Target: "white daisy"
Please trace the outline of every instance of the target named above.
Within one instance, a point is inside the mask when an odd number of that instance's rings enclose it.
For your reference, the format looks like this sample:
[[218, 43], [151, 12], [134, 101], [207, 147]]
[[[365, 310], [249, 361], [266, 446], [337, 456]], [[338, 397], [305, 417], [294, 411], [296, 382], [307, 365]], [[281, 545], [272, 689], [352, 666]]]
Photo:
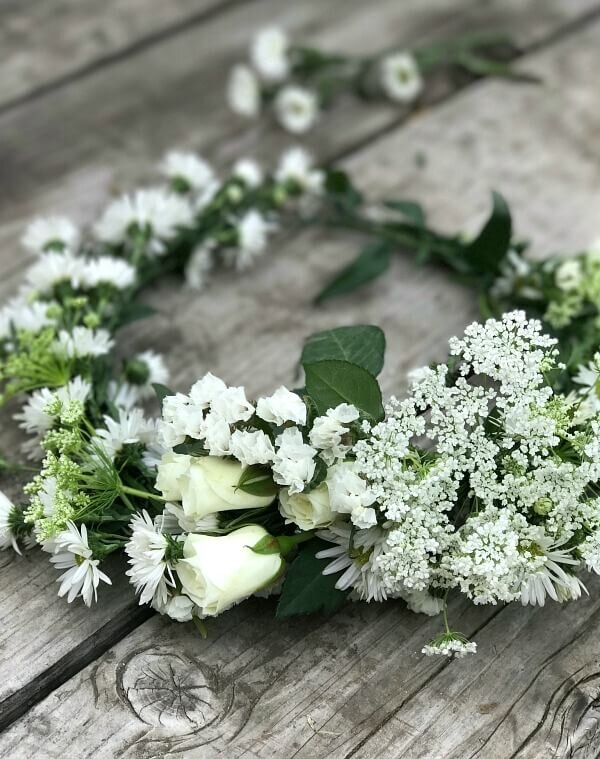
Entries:
[[577, 372], [573, 378], [573, 382], [579, 386], [578, 392], [582, 399], [579, 415], [584, 418], [588, 418], [600, 412], [600, 352], [594, 355], [593, 360], [586, 365], [579, 366]]
[[35, 391], [31, 394], [19, 413], [15, 414], [13, 418], [19, 422], [19, 426], [30, 434], [34, 434], [40, 437], [52, 427], [55, 418], [47, 412], [49, 403], [57, 397], [63, 404], [72, 401], [85, 403], [91, 391], [91, 384], [81, 377], [77, 376], [70, 380], [68, 384], [53, 391], [46, 387]]
[[107, 392], [108, 400], [118, 409], [130, 410], [140, 402], [140, 387], [133, 385], [128, 382], [119, 382], [112, 380], [108, 383]]
[[197, 246], [190, 257], [185, 270], [185, 277], [187, 285], [194, 290], [202, 290], [205, 286], [208, 280], [208, 276], [214, 267], [214, 256], [213, 247], [209, 244], [202, 244]]
[[16, 538], [12, 531], [11, 525], [11, 521], [15, 508], [14, 504], [10, 501], [4, 493], [0, 490], [0, 550], [5, 550], [12, 546], [17, 553], [21, 553], [18, 546]]
[[91, 606], [92, 600], [97, 601], [97, 589], [101, 580], [111, 586], [112, 582], [109, 577], [98, 569], [100, 561], [93, 558], [88, 543], [86, 526], [82, 523], [80, 532], [71, 520], [67, 525], [67, 529], [58, 534], [52, 541], [55, 554], [50, 560], [58, 570], [66, 570], [57, 580], [61, 583], [58, 594], [60, 598], [66, 594], [69, 604], [80, 595], [87, 607]]
[[117, 289], [126, 289], [132, 286], [136, 280], [136, 272], [133, 266], [121, 259], [111, 256], [101, 256], [94, 259], [89, 259], [86, 263], [82, 275], [82, 284], [88, 288], [94, 288], [102, 284], [106, 284], [111, 285]]
[[166, 560], [166, 553], [168, 546], [168, 541], [158, 525], [151, 518], [145, 510], [140, 514], [135, 514], [130, 523], [132, 535], [125, 547], [125, 551], [129, 558], [128, 562], [132, 567], [126, 572], [140, 597], [140, 605], [155, 602], [160, 605], [166, 604], [168, 599], [168, 586], [175, 587], [171, 564]]
[[295, 134], [305, 133], [313, 127], [316, 122], [319, 111], [318, 99], [315, 93], [302, 87], [291, 85], [281, 88], [275, 99], [275, 112], [279, 123], [288, 131]]
[[410, 52], [398, 52], [385, 57], [381, 62], [380, 68], [381, 76], [381, 84], [386, 95], [392, 100], [403, 103], [410, 103], [418, 97], [423, 88], [423, 79], [417, 61]]
[[293, 182], [301, 187], [303, 191], [317, 195], [322, 193], [323, 189], [325, 176], [323, 171], [313, 168], [314, 160], [310, 153], [301, 147], [296, 146], [285, 151], [281, 157], [275, 175], [276, 180], [282, 183]]
[[387, 599], [386, 592], [374, 570], [375, 562], [385, 540], [385, 532], [379, 527], [353, 531], [351, 525], [343, 523], [332, 525], [329, 529], [317, 532], [317, 536], [336, 545], [318, 552], [315, 556], [320, 559], [328, 558], [333, 559], [323, 570], [323, 575], [342, 573], [334, 586], [341, 591], [352, 589], [360, 600], [372, 601], [382, 601]]
[[28, 225], [21, 240], [22, 245], [28, 250], [36, 254], [41, 254], [51, 249], [61, 251], [66, 250], [73, 251], [78, 247], [80, 239], [79, 229], [67, 218], [60, 216], [52, 216], [45, 218], [38, 218]]
[[570, 550], [560, 550], [561, 545], [565, 545], [563, 541], [557, 543], [549, 536], [538, 536], [536, 540], [521, 550], [522, 554], [529, 562], [532, 568], [529, 573], [526, 567], [521, 588], [521, 601], [523, 605], [536, 605], [543, 606], [547, 595], [556, 601], [572, 596], [574, 588], [574, 580], [577, 585], [583, 585], [572, 575], [567, 574], [560, 565], [578, 566], [579, 562], [571, 554]]
[[257, 161], [247, 158], [241, 158], [234, 164], [232, 172], [233, 177], [243, 181], [246, 186], [250, 188], [256, 188], [260, 186], [264, 179], [264, 174], [261, 166]]
[[150, 349], [134, 356], [136, 360], [144, 363], [148, 372], [148, 376], [145, 384], [145, 388], [149, 387], [152, 393], [152, 384], [166, 384], [169, 380], [169, 371], [165, 363], [163, 356]]
[[25, 278], [27, 284], [35, 290], [41, 293], [48, 291], [60, 283], [67, 282], [75, 289], [80, 288], [83, 272], [86, 265], [82, 258], [77, 258], [69, 252], [62, 253], [53, 251], [49, 251], [42, 254], [37, 262], [26, 271]]
[[4, 339], [10, 337], [12, 330], [24, 330], [37, 333], [42, 329], [55, 323], [54, 319], [47, 316], [49, 303], [41, 301], [28, 302], [26, 298], [22, 296], [18, 296], [10, 301], [0, 310], [0, 339]]
[[239, 250], [236, 259], [236, 267], [241, 270], [248, 268], [254, 261], [258, 257], [263, 254], [266, 248], [268, 240], [268, 234], [274, 229], [274, 225], [266, 220], [262, 214], [253, 209], [247, 212], [237, 223], [237, 228], [239, 243]]
[[65, 330], [60, 331], [55, 344], [56, 351], [65, 355], [70, 358], [77, 358], [89, 356], [99, 356], [107, 354], [112, 349], [114, 342], [107, 330], [103, 329], [96, 330], [81, 326], [75, 326], [70, 334]]
[[260, 31], [253, 39], [250, 52], [251, 62], [264, 80], [271, 82], [280, 82], [288, 76], [290, 67], [288, 54], [289, 42], [288, 38], [284, 31], [277, 27], [269, 27]]
[[137, 191], [134, 195], [125, 195], [110, 204], [94, 228], [95, 234], [100, 241], [113, 245], [121, 245], [134, 231], [139, 231], [148, 236], [148, 254], [157, 256], [166, 253], [166, 243], [177, 235], [181, 229], [192, 226], [193, 220], [193, 213], [189, 202], [180, 195], [158, 188]]
[[163, 160], [159, 165], [159, 171], [168, 178], [173, 181], [184, 184], [185, 189], [192, 189], [196, 191], [203, 190], [213, 182], [214, 178], [214, 173], [212, 167], [201, 157], [191, 152], [171, 151], [166, 154]]
[[208, 533], [216, 531], [219, 526], [218, 514], [210, 514], [200, 518], [186, 514], [181, 506], [173, 503], [166, 503], [164, 513], [155, 520], [159, 526], [162, 532], [174, 535], [185, 533]]
[[104, 417], [105, 428], [97, 429], [95, 438], [93, 440], [93, 445], [100, 447], [108, 457], [114, 460], [124, 446], [138, 443], [147, 444], [153, 439], [156, 433], [155, 421], [146, 419], [141, 409], [135, 408], [129, 411], [119, 409], [119, 416], [118, 420], [106, 415]]
[[232, 68], [227, 87], [227, 99], [230, 109], [240, 115], [249, 118], [253, 118], [259, 115], [261, 104], [261, 98], [260, 85], [256, 76], [248, 66], [240, 64]]

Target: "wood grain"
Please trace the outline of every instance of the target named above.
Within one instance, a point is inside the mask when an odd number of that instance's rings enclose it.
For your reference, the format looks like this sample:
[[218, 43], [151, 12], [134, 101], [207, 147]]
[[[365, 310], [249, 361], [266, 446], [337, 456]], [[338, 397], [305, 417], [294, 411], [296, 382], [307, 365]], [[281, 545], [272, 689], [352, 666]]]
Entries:
[[210, 13], [227, 8], [232, 0], [171, 0], [164, 2], [149, 0], [105, 0], [101, 3], [90, 0], [30, 0], [26, 3], [10, 0], [0, 6], [0, 46], [3, 64], [0, 68], [0, 108], [32, 96], [76, 76], [80, 76], [116, 57], [121, 58], [195, 23], [201, 23]]
[[[489, 730], [498, 701], [485, 691], [487, 666], [493, 666], [507, 693], [518, 674], [523, 683], [536, 679], [543, 664], [535, 650], [553, 657], [565, 644], [574, 657], [586, 658], [590, 643], [577, 633], [595, 620], [597, 604], [573, 604], [550, 630], [548, 611], [457, 608], [460, 628], [469, 633], [479, 628], [483, 656], [466, 663], [431, 662], [416, 655], [436, 623], [404, 613], [398, 605], [352, 607], [330, 621], [311, 619], [280, 626], [272, 621], [270, 603], [248, 604], [216, 621], [207, 645], [186, 628], [152, 620], [42, 702], [0, 738], [4, 756], [69, 755], [175, 756], [202, 743], [198, 756], [309, 756], [403, 756], [394, 750], [397, 739], [411, 745], [411, 736], [426, 735], [428, 724], [411, 705], [429, 681], [427, 704], [437, 714], [446, 706], [445, 690], [436, 686], [441, 672], [456, 689], [453, 718], [462, 728], [447, 744], [460, 753], [460, 739], [475, 746], [482, 728]], [[518, 230], [532, 237], [538, 251], [580, 247], [596, 232], [600, 162], [594, 148], [600, 116], [598, 97], [586, 76], [600, 64], [599, 23], [525, 62], [552, 82], [545, 90], [515, 89], [504, 83], [484, 82], [359, 152], [346, 163], [372, 194], [403, 193], [425, 201], [439, 225], [472, 228], [485, 212], [485, 192], [495, 185], [516, 205]], [[400, 389], [402, 372], [410, 365], [443, 355], [444, 340], [476, 313], [471, 296], [440, 273], [418, 269], [400, 257], [389, 277], [361, 294], [316, 311], [307, 302], [325, 276], [351, 256], [355, 241], [306, 233], [282, 245], [263, 266], [240, 279], [224, 275], [202, 296], [186, 296], [165, 282], [148, 297], [161, 308], [157, 318], [130, 332], [124, 346], [151, 344], [170, 346], [169, 361], [177, 370], [174, 384], [183, 388], [208, 367], [232, 382], [244, 382], [252, 394], [290, 381], [303, 336], [322, 327], [351, 322], [375, 322], [385, 327], [389, 340], [388, 361], [382, 381], [387, 392]], [[569, 739], [584, 744], [593, 733], [593, 685], [585, 685], [551, 701], [558, 719], [547, 719], [528, 744], [541, 756], [538, 739], [562, 746], [557, 756], [566, 756]], [[500, 710], [523, 743], [535, 728], [536, 722], [504, 702]], [[459, 687], [465, 672], [481, 676], [474, 703]], [[504, 759], [503, 739], [482, 756]], [[413, 756], [430, 757], [418, 740], [412, 744]], [[433, 746], [442, 747], [446, 736], [429, 734]], [[569, 724], [571, 738], [560, 737], [560, 724]], [[507, 665], [523, 647], [523, 655], [511, 669]], [[473, 709], [481, 707], [481, 719], [469, 719]], [[501, 653], [496, 660], [489, 653], [495, 645]], [[404, 159], [400, 171], [391, 156]]]
[[[0, 154], [3, 158], [3, 181], [0, 191], [0, 248], [15, 252], [20, 231], [31, 216], [56, 211], [72, 214], [76, 220], [87, 220], [98, 213], [112, 191], [152, 176], [149, 168], [173, 145], [197, 147], [219, 166], [250, 151], [273, 161], [280, 148], [293, 140], [262, 122], [249, 124], [233, 117], [224, 103], [224, 88], [230, 66], [244, 56], [251, 33], [273, 19], [286, 26], [296, 38], [310, 40], [329, 48], [367, 51], [395, 44], [410, 45], [489, 28], [510, 33], [524, 49], [558, 33], [568, 23], [581, 22], [600, 9], [599, 0], [487, 0], [484, 4], [462, 0], [378, 0], [376, 14], [371, 6], [356, 0], [314, 0], [283, 4], [277, 0], [248, 2], [112, 66], [105, 66], [84, 78], [13, 109], [0, 117]], [[386, 104], [367, 108], [348, 99], [335, 108], [310, 135], [309, 143], [321, 159], [329, 160], [368, 141], [371, 136], [396, 124], [403, 116], [403, 110]], [[14, 281], [8, 276], [27, 261], [25, 255], [0, 255], [0, 279]], [[452, 92], [449, 81], [441, 76], [428, 91], [425, 104], [437, 101]]]

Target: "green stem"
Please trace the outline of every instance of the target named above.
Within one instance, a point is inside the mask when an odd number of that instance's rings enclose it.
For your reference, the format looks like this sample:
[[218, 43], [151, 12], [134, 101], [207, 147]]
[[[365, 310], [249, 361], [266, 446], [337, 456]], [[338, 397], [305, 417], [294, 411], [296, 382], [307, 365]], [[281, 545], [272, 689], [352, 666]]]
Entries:
[[161, 496], [134, 488], [128, 486], [122, 485], [121, 488], [121, 494], [127, 494], [144, 499], [148, 500], [148, 499], [166, 503], [168, 499]]

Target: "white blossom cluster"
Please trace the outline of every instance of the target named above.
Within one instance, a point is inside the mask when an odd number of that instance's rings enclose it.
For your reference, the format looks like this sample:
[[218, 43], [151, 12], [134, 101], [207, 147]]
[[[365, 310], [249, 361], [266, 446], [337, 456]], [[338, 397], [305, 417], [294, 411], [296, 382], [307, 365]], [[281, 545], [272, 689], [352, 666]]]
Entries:
[[[423, 76], [415, 55], [406, 50], [385, 54], [372, 60], [327, 55], [313, 49], [294, 46], [286, 33], [279, 27], [267, 27], [257, 32], [251, 43], [248, 62], [235, 65], [231, 71], [227, 86], [227, 100], [232, 111], [245, 118], [257, 118], [265, 106], [271, 105], [276, 121], [287, 131], [294, 134], [305, 133], [314, 127], [326, 102], [323, 92], [328, 89], [332, 94], [343, 90], [360, 92], [365, 97], [367, 84], [374, 95], [404, 104], [413, 103], [423, 90]], [[371, 76], [364, 76], [367, 70], [371, 72]]]
[[542, 333], [540, 322], [528, 320], [522, 312], [512, 312], [497, 320], [469, 326], [463, 338], [450, 340], [451, 364], [420, 371], [407, 400], [390, 402], [384, 421], [370, 429], [354, 448], [359, 474], [369, 482], [376, 496], [376, 508], [384, 521], [385, 539], [373, 562], [373, 571], [387, 597], [436, 588], [440, 593], [456, 587], [477, 604], [520, 600], [524, 603], [543, 604], [547, 595], [558, 602], [580, 597], [583, 587], [576, 573], [584, 566], [597, 568], [600, 512], [593, 486], [600, 475], [600, 452], [597, 420], [582, 423], [577, 415], [578, 401], [555, 394], [545, 378], [557, 366], [555, 341]]

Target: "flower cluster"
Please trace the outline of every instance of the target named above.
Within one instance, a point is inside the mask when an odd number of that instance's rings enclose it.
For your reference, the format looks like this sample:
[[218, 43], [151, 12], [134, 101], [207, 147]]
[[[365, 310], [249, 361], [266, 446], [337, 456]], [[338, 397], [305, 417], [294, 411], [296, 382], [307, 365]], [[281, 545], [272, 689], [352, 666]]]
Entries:
[[[3, 547], [38, 543], [54, 554], [53, 563], [61, 569], [77, 568], [61, 576], [61, 590], [70, 600], [80, 595], [90, 604], [100, 581], [108, 581], [97, 565], [111, 552], [123, 549], [130, 533], [128, 522], [145, 504], [154, 517], [157, 508], [164, 509], [164, 500], [153, 488], [155, 465], [161, 454], [155, 421], [147, 418], [143, 405], [154, 396], [154, 387], [168, 383], [168, 372], [162, 356], [148, 349], [117, 363], [113, 358], [117, 328], [138, 316], [134, 300], [143, 285], [167, 271], [184, 270], [190, 287], [204, 286], [209, 271], [219, 264], [245, 270], [264, 251], [279, 220], [293, 208], [302, 213], [322, 194], [325, 174], [313, 167], [311, 157], [300, 148], [287, 149], [272, 174], [251, 159], [238, 160], [227, 177], [221, 179], [206, 161], [194, 153], [169, 152], [159, 166], [164, 183], [114, 199], [88, 231], [80, 230], [67, 218], [55, 216], [31, 222], [21, 240], [25, 249], [35, 257], [17, 294], [0, 311], [0, 402], [25, 394], [25, 401], [13, 416], [28, 437], [22, 448], [31, 460], [42, 460], [40, 473], [24, 488], [29, 502], [16, 507], [3, 496], [0, 505], [0, 542]], [[235, 441], [241, 451], [246, 442], [243, 437]]]
[[285, 130], [294, 134], [305, 133], [314, 127], [322, 110], [330, 106], [341, 95], [351, 92], [363, 100], [385, 100], [408, 106], [417, 102], [425, 86], [425, 77], [438, 69], [460, 68], [476, 76], [488, 74], [514, 76], [514, 72], [499, 62], [493, 54], [499, 47], [507, 48], [506, 40], [498, 37], [467, 39], [433, 45], [413, 50], [404, 49], [388, 51], [363, 57], [324, 52], [312, 47], [294, 44], [283, 30], [277, 27], [267, 27], [258, 32], [251, 42], [248, 62], [235, 65], [231, 71], [227, 87], [227, 97], [230, 108], [242, 117], [257, 118], [265, 106], [271, 107], [277, 121]]

